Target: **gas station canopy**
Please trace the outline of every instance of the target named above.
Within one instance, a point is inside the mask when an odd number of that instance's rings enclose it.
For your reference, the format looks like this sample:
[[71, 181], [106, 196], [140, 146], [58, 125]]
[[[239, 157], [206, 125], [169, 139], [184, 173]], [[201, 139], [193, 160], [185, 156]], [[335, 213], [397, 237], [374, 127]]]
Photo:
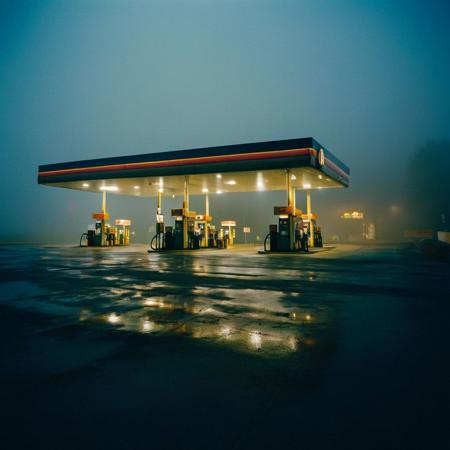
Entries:
[[167, 195], [183, 195], [185, 178], [189, 176], [189, 189], [191, 196], [208, 192], [212, 193], [270, 191], [286, 189], [286, 179], [285, 170], [290, 169], [292, 186], [301, 189], [312, 189], [349, 187], [349, 168], [313, 138], [296, 139], [174, 151], [79, 161], [39, 166], [38, 184], [95, 192], [104, 191], [124, 195], [154, 197], [160, 191]]

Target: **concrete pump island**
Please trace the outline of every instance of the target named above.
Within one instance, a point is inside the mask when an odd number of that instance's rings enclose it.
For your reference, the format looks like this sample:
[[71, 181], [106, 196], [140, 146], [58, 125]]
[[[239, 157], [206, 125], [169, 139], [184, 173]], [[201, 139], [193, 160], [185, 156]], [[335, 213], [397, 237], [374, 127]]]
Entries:
[[[129, 244], [131, 220], [125, 219], [116, 219], [113, 227], [108, 223], [109, 215], [106, 208], [106, 194], [111, 194], [157, 198], [156, 219], [156, 232], [150, 243], [150, 251], [191, 250], [202, 248], [225, 248], [233, 244], [236, 223], [232, 220], [221, 222], [221, 228], [214, 226], [210, 210], [211, 197], [225, 193], [236, 193], [266, 191], [286, 191], [286, 203], [273, 208], [278, 223], [269, 225], [268, 233], [264, 241], [264, 252], [289, 252], [308, 251], [310, 247], [322, 247], [321, 230], [317, 223], [318, 215], [312, 212], [311, 191], [315, 189], [344, 188], [349, 187], [350, 169], [328, 150], [312, 138], [303, 138], [174, 151], [51, 164], [39, 166], [38, 183], [49, 186], [102, 193], [102, 210], [91, 215], [95, 222], [81, 238], [80, 244], [99, 247]], [[171, 210], [173, 221], [167, 222], [162, 213], [162, 203], [165, 197], [182, 197], [181, 207]], [[205, 201], [204, 212], [191, 211], [189, 200], [192, 196], [204, 196]], [[307, 211], [302, 211], [296, 207], [296, 190], [306, 191]]]

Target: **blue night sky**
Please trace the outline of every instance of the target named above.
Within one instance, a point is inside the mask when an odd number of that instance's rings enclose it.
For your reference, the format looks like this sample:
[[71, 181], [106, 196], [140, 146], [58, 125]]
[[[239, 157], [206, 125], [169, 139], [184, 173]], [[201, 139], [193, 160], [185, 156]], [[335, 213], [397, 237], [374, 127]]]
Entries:
[[[0, 241], [76, 241], [89, 222], [91, 213], [99, 208], [100, 195], [38, 186], [36, 180], [37, 165], [73, 160], [227, 144], [313, 136], [352, 168], [352, 188], [346, 191], [321, 192], [316, 204], [333, 215], [344, 206], [370, 208], [369, 202], [386, 195], [401, 199], [401, 182], [407, 162], [417, 147], [430, 139], [450, 139], [450, 8], [448, 2], [384, 1], [236, 1], [216, 0], [142, 1], [47, 1], [25, 2], [0, 0], [0, 159], [2, 170], [0, 197], [1, 210]], [[264, 199], [248, 196], [217, 199], [215, 216], [219, 219], [234, 217], [264, 231], [272, 220], [272, 208], [284, 195], [274, 193]], [[148, 228], [154, 220], [154, 200], [115, 198], [109, 202], [111, 215], [133, 217], [138, 240], [148, 241]], [[236, 205], [248, 215], [236, 212]]]

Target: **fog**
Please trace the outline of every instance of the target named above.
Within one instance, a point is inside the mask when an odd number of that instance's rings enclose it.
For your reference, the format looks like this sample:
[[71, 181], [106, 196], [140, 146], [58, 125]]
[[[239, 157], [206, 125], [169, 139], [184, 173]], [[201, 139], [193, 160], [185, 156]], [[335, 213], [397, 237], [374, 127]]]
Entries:
[[[450, 43], [450, 9], [448, 2], [382, 1], [269, 1], [233, 0], [106, 1], [48, 2], [3, 1], [0, 5], [0, 161], [2, 170], [0, 197], [1, 212], [0, 241], [76, 243], [90, 222], [91, 213], [101, 207], [101, 195], [37, 185], [37, 165], [83, 159], [250, 142], [313, 136], [351, 168], [350, 189], [314, 191], [312, 199], [326, 238], [348, 233], [340, 216], [344, 210], [361, 209], [376, 226], [379, 239], [398, 239], [406, 228], [442, 228], [442, 213], [450, 220], [450, 194], [448, 174], [450, 167], [450, 60], [447, 53]], [[211, 213], [217, 221], [230, 218], [253, 229], [250, 239], [265, 235], [269, 224], [274, 222], [273, 207], [284, 203], [285, 193], [230, 194], [211, 197]], [[108, 209], [112, 217], [132, 218], [137, 242], [149, 242], [155, 217], [155, 200], [108, 195]], [[164, 201], [165, 214], [181, 204], [179, 199]], [[202, 210], [202, 198], [191, 199], [192, 209]], [[304, 193], [298, 192], [297, 205], [304, 208]]]

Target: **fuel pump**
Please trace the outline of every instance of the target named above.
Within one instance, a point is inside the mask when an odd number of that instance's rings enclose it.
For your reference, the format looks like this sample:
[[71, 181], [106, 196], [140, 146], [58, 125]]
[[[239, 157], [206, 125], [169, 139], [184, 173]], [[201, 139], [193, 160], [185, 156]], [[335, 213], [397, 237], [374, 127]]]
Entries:
[[115, 222], [116, 227], [111, 229], [110, 241], [113, 243], [110, 245], [115, 245], [128, 246], [130, 242], [130, 232], [131, 220], [127, 219], [116, 219]]
[[155, 251], [159, 251], [167, 248], [166, 242], [166, 238], [164, 226], [164, 217], [162, 213], [161, 202], [162, 204], [162, 189], [159, 188], [157, 198], [156, 223], [156, 233], [152, 239], [150, 243], [151, 250]]
[[[162, 188], [158, 192], [158, 201], [157, 216], [156, 235], [152, 238], [149, 251], [170, 250], [197, 249], [203, 247], [215, 246], [216, 241], [214, 229], [211, 224], [212, 218], [209, 214], [209, 206], [208, 191], [205, 187], [202, 192], [205, 193], [205, 214], [198, 214], [194, 211], [189, 211], [189, 177], [185, 176], [184, 182], [183, 203], [182, 208], [171, 209], [171, 214], [174, 218], [174, 226], [168, 226], [164, 227], [164, 221], [161, 212], [161, 198]], [[158, 185], [162, 186], [164, 180], [160, 179]]]
[[106, 222], [109, 218], [109, 214], [105, 212], [99, 213], [93, 213], [91, 217], [95, 220], [93, 230], [88, 230], [88, 244], [98, 247], [107, 245], [107, 235]]
[[115, 219], [115, 226], [112, 226], [106, 222], [110, 216], [106, 213], [94, 213], [92, 217], [96, 221], [91, 225], [89, 226], [88, 231], [81, 236], [80, 241], [80, 246], [82, 246], [82, 242], [85, 237], [87, 246], [99, 247], [106, 246], [128, 246], [130, 243], [130, 232], [131, 220], [127, 219]]
[[[278, 207], [274, 207], [274, 215], [278, 216], [278, 228], [276, 224], [270, 225], [269, 232], [264, 241], [264, 251], [272, 251], [287, 252], [303, 250], [308, 252], [310, 246], [322, 247], [322, 237], [320, 228], [316, 225], [317, 215], [311, 213], [311, 192], [309, 183], [304, 183], [302, 187], [306, 188], [307, 199], [307, 214], [303, 214], [302, 211], [296, 208], [296, 188], [292, 185], [292, 181], [297, 179], [290, 169], [285, 170], [286, 180], [287, 206]], [[270, 246], [268, 247], [268, 241]]]
[[192, 211], [187, 211], [184, 207], [179, 209], [172, 209], [172, 216], [175, 216], [175, 225], [173, 231], [173, 249], [186, 249], [199, 248], [195, 242], [198, 240], [198, 235], [195, 231], [195, 222], [196, 212]]
[[212, 248], [216, 248], [218, 246], [217, 244], [218, 234], [214, 225], [210, 224], [209, 228], [208, 239], [208, 247]]
[[236, 221], [232, 220], [224, 220], [226, 221], [221, 221], [221, 226], [225, 228], [224, 235], [225, 248], [234, 246]]
[[195, 215], [195, 219], [194, 230], [198, 234], [199, 240], [199, 247], [204, 248], [210, 247], [211, 223], [212, 217], [206, 214]]
[[210, 239], [206, 240], [206, 232], [211, 237], [210, 226], [209, 222], [213, 219], [210, 216], [200, 215], [193, 211], [187, 211], [183, 208], [172, 209], [171, 214], [175, 219], [174, 226], [168, 226], [164, 227], [164, 223], [162, 219], [162, 215], [160, 215], [160, 222], [157, 218], [156, 233], [151, 242], [151, 250], [155, 251], [162, 250], [172, 250], [195, 249], [209, 246]]
[[217, 241], [217, 248], [226, 248], [227, 240], [226, 242], [224, 230], [222, 228], [217, 231], [216, 243]]
[[[278, 216], [278, 224], [273, 224], [269, 226], [269, 234], [265, 237], [264, 246], [265, 251], [270, 251], [287, 252], [305, 249], [302, 239], [303, 235], [301, 228], [301, 219], [302, 211], [292, 206], [274, 207], [274, 215]], [[270, 241], [269, 248], [267, 248], [267, 242]]]
[[308, 234], [312, 231], [313, 235], [312, 237], [313, 247], [323, 247], [321, 228], [317, 224], [318, 214], [311, 213], [309, 218], [307, 214], [303, 214], [301, 217], [309, 233]]
[[193, 211], [189, 211], [189, 177], [186, 175], [184, 182], [183, 207], [176, 209], [172, 209], [171, 214], [175, 219], [175, 224], [170, 236], [169, 234], [169, 230], [166, 229], [166, 244], [171, 244], [167, 248], [178, 250], [181, 249], [186, 249], [199, 248], [199, 237], [195, 225], [195, 218], [197, 214]]
[[95, 221], [92, 227], [88, 229], [87, 233], [83, 233], [80, 239], [80, 247], [82, 244], [82, 239], [86, 236], [88, 246], [94, 246], [98, 247], [102, 246], [106, 246], [108, 243], [107, 225], [106, 222], [109, 218], [109, 215], [106, 211], [106, 193], [104, 190], [102, 193], [102, 211], [93, 213], [92, 217]]
[[290, 251], [294, 249], [294, 215], [290, 214], [279, 214], [278, 212], [279, 216], [278, 224], [278, 228], [277, 251]]

